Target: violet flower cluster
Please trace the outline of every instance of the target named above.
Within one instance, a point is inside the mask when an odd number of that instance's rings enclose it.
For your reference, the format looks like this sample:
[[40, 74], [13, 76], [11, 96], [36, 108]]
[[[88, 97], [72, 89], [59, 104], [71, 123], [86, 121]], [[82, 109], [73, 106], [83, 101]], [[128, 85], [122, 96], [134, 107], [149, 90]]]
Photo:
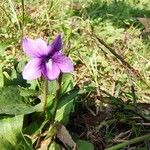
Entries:
[[50, 45], [47, 45], [46, 42], [41, 39], [32, 40], [32, 39], [26, 37], [23, 39], [22, 46], [24, 51], [28, 56], [32, 58], [27, 64], [24, 69], [22, 75], [23, 73], [23, 78], [27, 80], [31, 80], [36, 79], [42, 76], [43, 75], [46, 79], [50, 80], [54, 80], [57, 79], [60, 73], [69, 73], [73, 71], [73, 65], [72, 61], [61, 52], [62, 46], [62, 42], [61, 35], [58, 35]]

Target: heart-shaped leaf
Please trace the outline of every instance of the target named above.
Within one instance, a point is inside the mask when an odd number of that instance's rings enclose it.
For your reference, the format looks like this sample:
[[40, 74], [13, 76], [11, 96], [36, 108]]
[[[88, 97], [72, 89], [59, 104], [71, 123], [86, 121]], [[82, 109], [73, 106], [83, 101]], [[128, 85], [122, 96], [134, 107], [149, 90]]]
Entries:
[[20, 94], [20, 92], [17, 86], [8, 86], [10, 87], [6, 87], [0, 88], [0, 114], [16, 115], [27, 114], [31, 113], [35, 111], [33, 106], [30, 106], [32, 105], [26, 103], [24, 100], [24, 99]]
[[21, 131], [22, 130], [23, 122], [23, 116], [21, 115], [19, 116], [12, 117], [1, 119], [0, 120], [0, 149], [3, 150], [15, 150], [13, 149], [18, 150], [16, 149], [25, 150], [32, 150], [32, 147], [30, 142], [26, 140]]
[[65, 125], [68, 121], [69, 117], [69, 115], [74, 106], [74, 101], [75, 97], [79, 94], [79, 91], [77, 90], [73, 90], [69, 92], [60, 99], [58, 104], [58, 108], [56, 114], [55, 120], [61, 122], [63, 122]]

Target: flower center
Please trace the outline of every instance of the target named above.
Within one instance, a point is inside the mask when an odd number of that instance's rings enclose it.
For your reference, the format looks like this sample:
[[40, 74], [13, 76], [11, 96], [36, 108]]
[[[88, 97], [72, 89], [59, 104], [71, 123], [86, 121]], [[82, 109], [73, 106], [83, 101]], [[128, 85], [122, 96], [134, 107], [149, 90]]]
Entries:
[[52, 68], [52, 59], [48, 59], [46, 62], [46, 67], [51, 70]]

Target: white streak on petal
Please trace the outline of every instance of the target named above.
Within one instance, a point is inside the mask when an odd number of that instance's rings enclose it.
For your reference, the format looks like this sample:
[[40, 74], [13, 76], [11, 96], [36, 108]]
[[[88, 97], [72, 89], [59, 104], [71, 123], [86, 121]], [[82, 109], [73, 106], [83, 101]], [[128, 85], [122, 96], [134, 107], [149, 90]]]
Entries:
[[42, 67], [42, 73], [46, 78], [50, 80], [54, 80], [57, 79], [60, 73], [60, 70], [58, 66], [52, 61], [48, 64], [47, 63], [43, 69]]
[[52, 59], [49, 59], [47, 63], [46, 61], [46, 67], [50, 69], [48, 70], [52, 70]]

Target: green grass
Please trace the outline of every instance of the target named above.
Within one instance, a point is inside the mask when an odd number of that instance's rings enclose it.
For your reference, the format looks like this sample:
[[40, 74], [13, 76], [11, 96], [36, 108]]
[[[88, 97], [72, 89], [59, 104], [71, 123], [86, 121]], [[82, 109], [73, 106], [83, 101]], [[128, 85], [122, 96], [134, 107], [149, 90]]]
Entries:
[[[0, 11], [2, 15], [0, 17], [0, 61], [5, 65], [6, 71], [9, 67], [16, 66], [21, 59], [26, 60], [26, 58], [22, 52], [22, 49], [20, 44], [22, 36], [28, 36], [34, 38], [41, 37], [47, 40], [51, 41], [55, 35], [62, 33], [64, 44], [63, 50], [71, 57], [74, 62], [75, 68], [74, 74], [77, 86], [88, 89], [88, 94], [83, 96], [80, 103], [87, 105], [88, 109], [93, 108], [93, 102], [96, 110], [105, 111], [109, 102], [107, 99], [104, 105], [105, 97], [110, 97], [111, 104], [114, 108], [114, 112], [112, 110], [112, 115], [102, 122], [98, 122], [99, 126], [104, 123], [101, 133], [107, 147], [119, 142], [113, 140], [121, 131], [118, 126], [119, 123], [124, 124], [128, 123], [126, 130], [131, 130], [131, 134], [128, 138], [138, 137], [148, 129], [147, 127], [137, 125], [137, 120], [133, 121], [131, 117], [136, 117], [132, 113], [137, 110], [131, 104], [139, 105], [135, 103], [149, 103], [150, 99], [150, 41], [150, 32], [144, 32], [145, 26], [139, 22], [138, 18], [150, 18], [150, 5], [149, 0], [136, 0], [132, 1], [128, 0], [122, 1], [112, 0], [72, 0], [68, 1], [64, 0], [44, 0], [46, 1], [38, 0], [23, 1], [15, 0], [3, 0], [0, 5]], [[115, 56], [97, 40], [96, 36], [100, 38], [127, 62], [135, 69], [133, 70], [129, 69]], [[141, 108], [138, 113], [149, 119], [150, 110], [148, 109]], [[131, 109], [131, 113], [127, 113], [125, 112]], [[140, 78], [136, 73], [137, 69], [140, 76]], [[106, 123], [109, 119], [114, 121]], [[118, 99], [121, 99], [120, 104]], [[103, 89], [106, 93], [102, 92]]]

